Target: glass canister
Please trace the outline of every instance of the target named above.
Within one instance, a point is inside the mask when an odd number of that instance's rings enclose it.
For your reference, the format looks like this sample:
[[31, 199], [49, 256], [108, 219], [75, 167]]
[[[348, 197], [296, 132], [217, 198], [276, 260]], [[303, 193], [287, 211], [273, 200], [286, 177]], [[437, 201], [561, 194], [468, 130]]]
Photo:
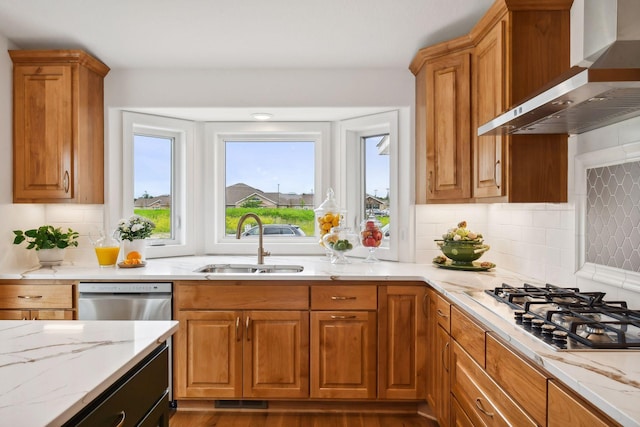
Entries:
[[314, 210], [319, 232], [319, 238], [320, 236], [319, 244], [327, 249], [327, 253], [330, 254], [330, 250], [326, 246], [323, 237], [330, 232], [333, 227], [338, 227], [340, 224], [340, 209], [335, 199], [334, 192], [330, 187], [327, 192], [326, 199]]
[[362, 246], [368, 249], [369, 253], [364, 262], [380, 262], [375, 255], [377, 248], [381, 245], [383, 238], [383, 234], [381, 230], [381, 224], [374, 215], [371, 215], [361, 223], [360, 238], [360, 242]]
[[335, 264], [345, 264], [350, 262], [345, 255], [359, 245], [359, 235], [350, 228], [345, 226], [344, 216], [342, 214], [340, 220], [340, 225], [331, 229], [330, 232], [324, 235], [323, 239], [325, 247], [331, 250], [332, 252], [331, 262]]

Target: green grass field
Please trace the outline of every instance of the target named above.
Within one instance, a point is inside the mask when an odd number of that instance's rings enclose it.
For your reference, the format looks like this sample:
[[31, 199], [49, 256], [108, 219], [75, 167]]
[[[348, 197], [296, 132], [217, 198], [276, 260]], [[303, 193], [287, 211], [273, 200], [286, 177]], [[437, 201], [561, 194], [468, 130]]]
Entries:
[[[234, 234], [237, 228], [238, 222], [241, 216], [248, 212], [252, 212], [258, 215], [264, 224], [284, 223], [297, 225], [304, 231], [307, 236], [313, 236], [315, 231], [315, 220], [314, 211], [310, 209], [272, 208], [227, 208], [225, 230], [226, 234]], [[170, 236], [170, 209], [135, 209], [133, 213], [151, 219], [156, 225], [153, 233], [152, 238], [166, 238]], [[389, 222], [389, 217], [380, 217], [379, 220], [383, 226]], [[256, 224], [255, 220], [249, 219], [244, 224]]]

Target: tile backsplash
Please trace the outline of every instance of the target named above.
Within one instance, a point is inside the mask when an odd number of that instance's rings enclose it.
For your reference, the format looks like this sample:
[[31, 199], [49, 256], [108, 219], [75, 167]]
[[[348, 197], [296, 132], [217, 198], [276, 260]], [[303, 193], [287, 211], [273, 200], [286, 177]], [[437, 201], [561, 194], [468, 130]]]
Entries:
[[575, 286], [576, 257], [575, 208], [572, 203], [556, 204], [538, 204], [467, 204], [445, 205], [416, 205], [416, 263], [428, 263], [441, 252], [433, 241], [440, 238], [447, 229], [455, 226], [460, 220], [466, 220], [470, 229], [483, 234], [484, 242], [492, 247], [480, 260], [495, 262], [499, 267], [518, 272], [539, 280], [564, 286]]
[[640, 273], [640, 161], [621, 164], [587, 169], [586, 237], [585, 242], [586, 261], [602, 265]]

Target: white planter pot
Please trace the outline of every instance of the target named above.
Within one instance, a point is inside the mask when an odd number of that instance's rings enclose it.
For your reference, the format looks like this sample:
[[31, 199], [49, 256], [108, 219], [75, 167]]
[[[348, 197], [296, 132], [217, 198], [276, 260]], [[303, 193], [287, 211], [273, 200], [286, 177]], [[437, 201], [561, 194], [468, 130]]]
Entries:
[[41, 265], [45, 266], [49, 266], [60, 265], [63, 261], [65, 256], [66, 248], [55, 248], [53, 249], [45, 249], [37, 250], [36, 253]]
[[137, 239], [132, 241], [126, 240], [122, 240], [122, 258], [127, 259], [128, 254], [133, 251], [137, 252], [141, 255], [141, 259], [144, 260], [146, 259], [145, 253], [147, 244], [147, 239]]

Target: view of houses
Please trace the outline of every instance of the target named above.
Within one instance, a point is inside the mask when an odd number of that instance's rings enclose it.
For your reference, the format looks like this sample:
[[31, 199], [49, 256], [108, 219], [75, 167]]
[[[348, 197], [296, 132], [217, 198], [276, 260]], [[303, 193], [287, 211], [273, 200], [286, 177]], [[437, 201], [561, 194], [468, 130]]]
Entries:
[[[308, 193], [298, 194], [294, 193], [264, 192], [258, 189], [243, 183], [238, 183], [226, 187], [225, 196], [226, 208], [251, 206], [267, 208], [278, 208], [280, 207], [302, 209], [314, 209], [314, 193]], [[146, 194], [141, 197], [134, 200], [134, 207], [140, 209], [163, 209], [170, 208], [171, 204], [171, 196], [167, 195], [154, 196]], [[367, 212], [380, 213], [384, 214], [388, 209], [388, 200], [369, 195], [367, 195], [365, 206]]]

